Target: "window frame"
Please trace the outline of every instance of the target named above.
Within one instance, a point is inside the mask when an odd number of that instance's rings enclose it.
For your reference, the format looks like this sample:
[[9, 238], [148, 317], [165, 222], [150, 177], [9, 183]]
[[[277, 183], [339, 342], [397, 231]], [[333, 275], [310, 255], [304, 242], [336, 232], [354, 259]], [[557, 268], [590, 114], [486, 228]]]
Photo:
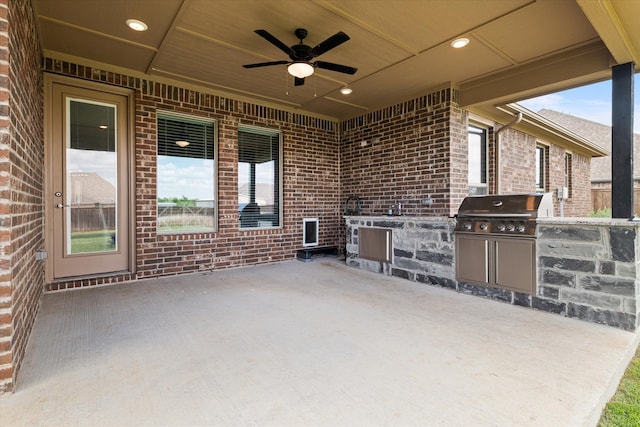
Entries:
[[[219, 186], [218, 179], [218, 124], [217, 120], [211, 117], [207, 117], [164, 110], [157, 110], [156, 113], [156, 208], [156, 233], [160, 235], [182, 235], [192, 233], [217, 233], [219, 228], [218, 224], [219, 204], [218, 190]], [[193, 123], [200, 123], [213, 126], [213, 172], [213, 191], [211, 196], [213, 197], [213, 214], [212, 218], [213, 224], [213, 228], [201, 228], [182, 230], [161, 230], [159, 224], [159, 208], [158, 195], [159, 175], [158, 160], [161, 155], [159, 152], [159, 128], [158, 123], [161, 118], [171, 119], [177, 121], [181, 119]], [[197, 159], [195, 156], [190, 158]]]
[[567, 188], [568, 198], [572, 198], [573, 180], [572, 174], [573, 166], [572, 162], [573, 158], [573, 154], [570, 152], [565, 152], [564, 161], [564, 186]]
[[[489, 128], [478, 123], [469, 123], [467, 127], [467, 191], [469, 195], [484, 195], [489, 194]], [[471, 181], [469, 173], [471, 162], [470, 144], [469, 137], [472, 133], [480, 136], [481, 140], [481, 145], [480, 150], [481, 154], [479, 159], [481, 163], [480, 165], [481, 181], [484, 179], [484, 182], [475, 183]], [[483, 189], [483, 192], [472, 193], [471, 188]], [[472, 132], [472, 128], [478, 131], [476, 132]]]
[[[536, 192], [546, 192], [549, 183], [548, 176], [548, 159], [549, 147], [543, 144], [538, 143], [535, 148], [535, 170], [536, 175], [535, 180]], [[539, 183], [539, 179], [542, 185], [538, 185]]]
[[273, 177], [274, 186], [277, 180], [278, 190], [277, 195], [278, 199], [277, 203], [278, 207], [274, 210], [278, 220], [278, 225], [265, 226], [260, 224], [259, 220], [257, 226], [243, 226], [241, 221], [240, 196], [238, 191], [237, 207], [238, 215], [238, 224], [239, 230], [244, 231], [272, 229], [280, 229], [284, 228], [284, 221], [283, 208], [284, 204], [283, 199], [283, 181], [284, 160], [283, 156], [284, 146], [284, 136], [281, 130], [272, 128], [245, 124], [239, 124], [237, 129], [238, 135], [238, 145], [237, 147], [238, 159], [237, 163], [238, 167], [237, 183], [239, 187], [240, 180], [240, 132], [250, 133], [272, 137], [278, 136], [278, 161], [277, 168], [274, 168], [274, 174], [278, 175]]

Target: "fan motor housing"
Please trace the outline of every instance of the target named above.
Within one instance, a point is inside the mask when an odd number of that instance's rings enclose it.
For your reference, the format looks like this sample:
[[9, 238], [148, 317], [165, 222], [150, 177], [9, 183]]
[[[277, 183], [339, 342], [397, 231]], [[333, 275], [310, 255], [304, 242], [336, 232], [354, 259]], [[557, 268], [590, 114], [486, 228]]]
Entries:
[[295, 55], [290, 55], [290, 58], [295, 61], [298, 60], [308, 60], [312, 59], [310, 54], [312, 49], [310, 46], [303, 44], [298, 44], [290, 47], [294, 51]]

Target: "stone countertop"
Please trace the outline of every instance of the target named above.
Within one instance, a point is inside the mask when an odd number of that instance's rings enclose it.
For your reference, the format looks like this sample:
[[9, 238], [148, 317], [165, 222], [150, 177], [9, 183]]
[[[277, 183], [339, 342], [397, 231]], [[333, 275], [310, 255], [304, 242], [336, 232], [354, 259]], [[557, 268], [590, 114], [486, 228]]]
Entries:
[[552, 217], [548, 218], [537, 218], [537, 224], [542, 225], [570, 225], [593, 226], [605, 226], [628, 227], [640, 227], [640, 219], [636, 220], [605, 218], [575, 217]]
[[[593, 226], [640, 227], [640, 219], [634, 220], [606, 218], [574, 217], [551, 217], [547, 218], [537, 218], [537, 225], [570, 225]], [[403, 215], [399, 216], [377, 215], [348, 215], [342, 217], [346, 220], [363, 220], [386, 221], [412, 221], [435, 222], [441, 222], [446, 223], [455, 222], [456, 218], [452, 217], [438, 216], [417, 216]]]
[[396, 221], [400, 220], [415, 221], [419, 221], [444, 222], [455, 221], [455, 218], [451, 217], [439, 216], [426, 216], [396, 215], [392, 216], [386, 215], [347, 215], [342, 217], [345, 219], [353, 219], [362, 220], [366, 219], [375, 220], [392, 220]]

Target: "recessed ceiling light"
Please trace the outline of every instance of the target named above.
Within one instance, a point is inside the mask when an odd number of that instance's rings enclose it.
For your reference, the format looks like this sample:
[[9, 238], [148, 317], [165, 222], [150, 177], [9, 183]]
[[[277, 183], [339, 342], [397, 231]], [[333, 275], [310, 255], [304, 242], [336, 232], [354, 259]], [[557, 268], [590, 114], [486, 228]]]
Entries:
[[348, 87], [344, 87], [340, 89], [340, 91], [343, 95], [347, 95], [352, 93], [352, 89]]
[[464, 47], [469, 44], [470, 40], [467, 38], [462, 37], [454, 40], [450, 43], [451, 46], [456, 49]]
[[148, 28], [147, 24], [142, 21], [135, 19], [127, 19], [126, 22], [127, 26], [132, 29], [136, 31], [146, 31]]

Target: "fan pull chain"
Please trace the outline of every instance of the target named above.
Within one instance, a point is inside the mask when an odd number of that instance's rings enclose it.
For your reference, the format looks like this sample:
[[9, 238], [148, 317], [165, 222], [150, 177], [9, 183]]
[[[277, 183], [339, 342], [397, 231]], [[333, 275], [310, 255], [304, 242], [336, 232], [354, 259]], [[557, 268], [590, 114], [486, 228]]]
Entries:
[[287, 70], [285, 67], [284, 71], [285, 79], [285, 93], [288, 97], [289, 93], [289, 83], [288, 85], [289, 79]]

